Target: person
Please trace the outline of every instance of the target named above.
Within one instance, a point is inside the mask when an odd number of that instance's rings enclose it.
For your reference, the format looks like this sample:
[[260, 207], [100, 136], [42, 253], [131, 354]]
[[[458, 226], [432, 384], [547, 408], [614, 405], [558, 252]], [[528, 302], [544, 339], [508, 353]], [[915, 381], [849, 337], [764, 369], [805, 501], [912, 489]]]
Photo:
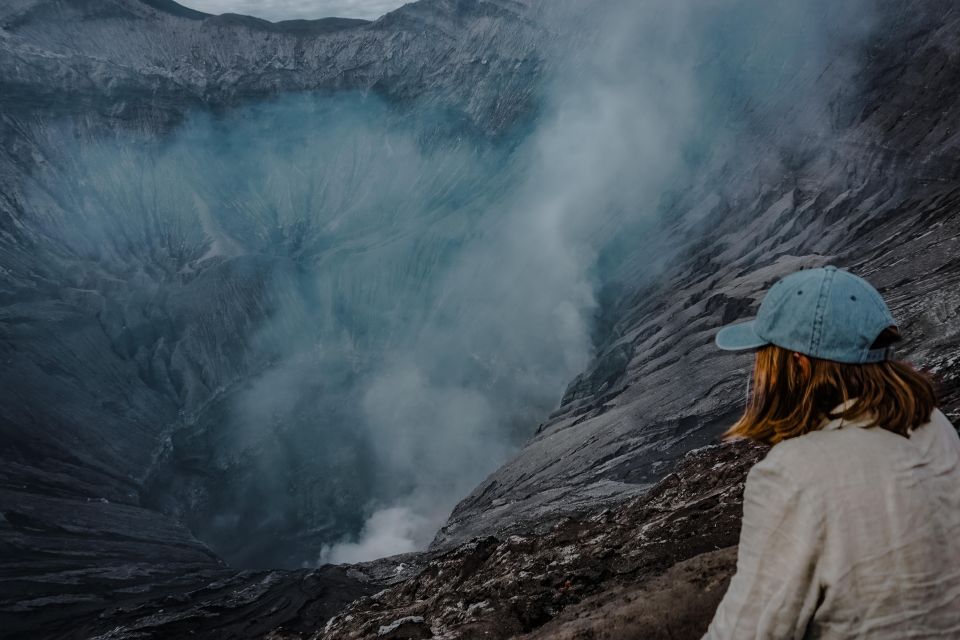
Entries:
[[939, 408], [930, 380], [911, 366], [892, 359], [892, 345], [901, 337], [896, 323], [880, 294], [866, 281], [846, 271], [831, 266], [795, 272], [774, 284], [764, 297], [754, 320], [723, 327], [716, 336], [716, 346], [726, 350], [757, 350], [746, 411], [726, 436], [752, 439], [773, 445], [764, 459], [752, 468], [746, 480], [736, 572], [703, 639], [849, 639], [960, 638], [960, 437]]

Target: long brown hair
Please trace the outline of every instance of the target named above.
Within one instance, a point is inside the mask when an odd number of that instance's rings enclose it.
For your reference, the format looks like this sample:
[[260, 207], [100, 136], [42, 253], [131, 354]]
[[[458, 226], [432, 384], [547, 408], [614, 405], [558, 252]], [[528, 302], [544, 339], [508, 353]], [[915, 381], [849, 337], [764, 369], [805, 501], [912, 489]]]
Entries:
[[[862, 364], [848, 364], [809, 357], [809, 366], [792, 352], [774, 345], [768, 345], [759, 349], [756, 355], [749, 400], [743, 416], [725, 433], [725, 438], [747, 438], [771, 444], [821, 428], [826, 421], [841, 418], [845, 420], [868, 419], [867, 426], [877, 426], [906, 437], [910, 429], [928, 422], [937, 403], [936, 395], [929, 378], [905, 362], [890, 361]], [[899, 334], [892, 328], [882, 333], [877, 345], [899, 340]], [[833, 409], [855, 399], [847, 408], [835, 414], [831, 413]]]

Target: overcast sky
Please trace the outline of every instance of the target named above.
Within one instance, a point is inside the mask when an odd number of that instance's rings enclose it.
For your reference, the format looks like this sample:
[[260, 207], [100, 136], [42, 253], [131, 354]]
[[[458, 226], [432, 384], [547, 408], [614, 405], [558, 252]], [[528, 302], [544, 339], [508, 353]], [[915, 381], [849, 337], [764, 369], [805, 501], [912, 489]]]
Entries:
[[250, 15], [274, 21], [288, 19], [312, 19], [332, 16], [374, 19], [406, 3], [411, 0], [178, 0], [182, 5], [212, 14], [235, 13]]

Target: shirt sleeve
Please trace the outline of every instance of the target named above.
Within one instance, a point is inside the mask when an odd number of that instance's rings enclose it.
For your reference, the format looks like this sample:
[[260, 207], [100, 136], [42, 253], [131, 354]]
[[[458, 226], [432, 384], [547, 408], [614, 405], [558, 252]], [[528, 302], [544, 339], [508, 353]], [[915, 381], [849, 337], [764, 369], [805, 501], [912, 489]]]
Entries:
[[817, 565], [823, 543], [823, 518], [818, 497], [786, 476], [772, 455], [749, 472], [745, 487], [742, 526], [738, 550], [737, 570], [703, 640], [775, 640], [803, 638], [820, 599], [820, 588], [817, 577]]

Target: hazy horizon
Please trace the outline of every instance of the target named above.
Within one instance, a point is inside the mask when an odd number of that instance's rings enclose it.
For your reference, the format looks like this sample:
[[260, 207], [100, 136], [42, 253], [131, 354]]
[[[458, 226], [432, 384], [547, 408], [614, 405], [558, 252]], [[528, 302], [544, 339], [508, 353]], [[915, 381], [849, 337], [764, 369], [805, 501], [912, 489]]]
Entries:
[[316, 19], [328, 17], [359, 18], [372, 20], [407, 3], [407, 0], [178, 0], [183, 6], [213, 14], [234, 13], [252, 16], [272, 21], [299, 19]]

